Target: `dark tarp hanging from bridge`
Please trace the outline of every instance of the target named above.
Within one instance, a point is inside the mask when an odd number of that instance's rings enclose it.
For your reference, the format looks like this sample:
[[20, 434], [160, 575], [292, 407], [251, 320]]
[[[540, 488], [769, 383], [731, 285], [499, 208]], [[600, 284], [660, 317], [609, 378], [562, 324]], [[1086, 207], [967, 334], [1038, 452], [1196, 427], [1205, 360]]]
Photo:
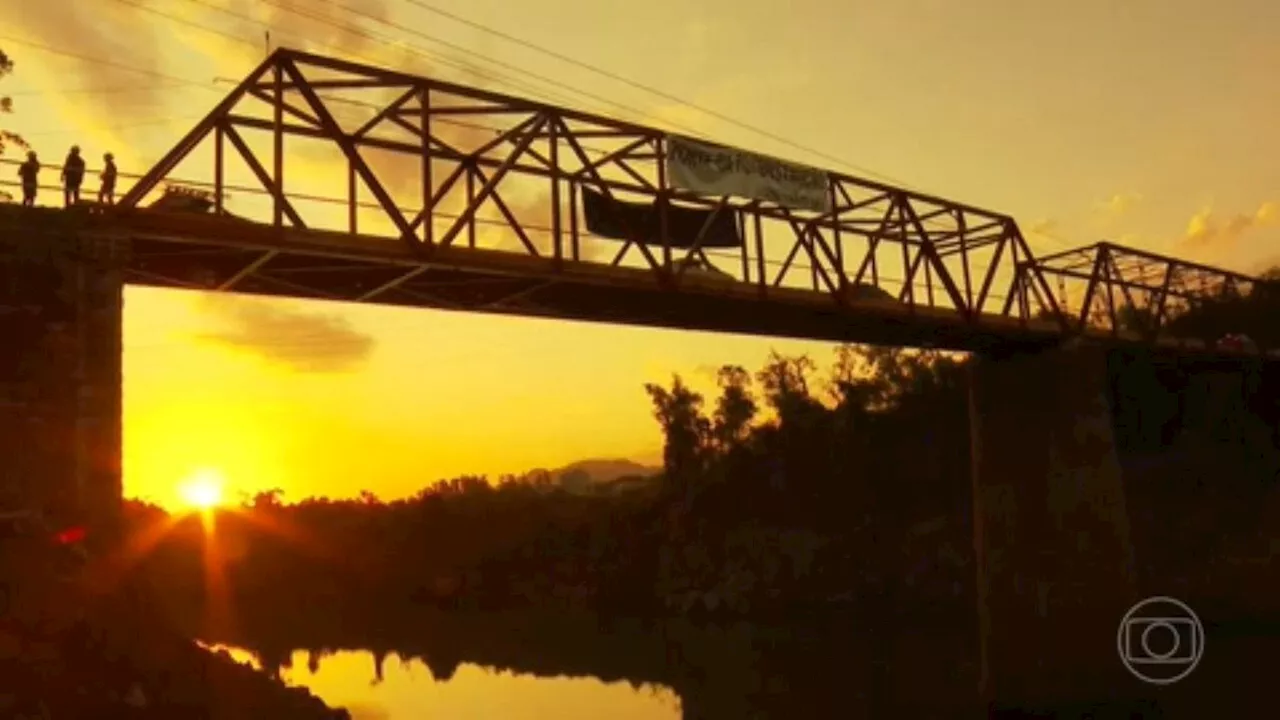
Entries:
[[[648, 245], [661, 245], [659, 213], [655, 204], [626, 202], [612, 199], [588, 188], [582, 188], [583, 208], [587, 230], [597, 236], [620, 240], [635, 240]], [[672, 247], [691, 248], [706, 222], [715, 213], [699, 247], [738, 247], [742, 245], [735, 212], [727, 208], [716, 213], [712, 210], [697, 209], [670, 205], [668, 212], [668, 227]]]

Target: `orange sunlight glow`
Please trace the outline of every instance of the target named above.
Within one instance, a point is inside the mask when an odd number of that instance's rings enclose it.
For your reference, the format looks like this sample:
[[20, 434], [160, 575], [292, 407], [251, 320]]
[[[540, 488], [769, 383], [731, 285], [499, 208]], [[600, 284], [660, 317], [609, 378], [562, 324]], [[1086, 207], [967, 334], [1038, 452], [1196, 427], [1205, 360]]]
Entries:
[[225, 479], [221, 473], [215, 470], [203, 469], [192, 474], [179, 488], [179, 493], [185, 503], [194, 510], [209, 511], [222, 504]]

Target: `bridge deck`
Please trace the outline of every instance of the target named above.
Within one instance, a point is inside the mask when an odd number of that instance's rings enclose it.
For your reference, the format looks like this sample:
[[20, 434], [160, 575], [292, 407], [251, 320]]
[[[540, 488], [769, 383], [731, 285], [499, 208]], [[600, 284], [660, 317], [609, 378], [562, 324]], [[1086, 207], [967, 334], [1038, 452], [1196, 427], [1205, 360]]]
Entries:
[[[953, 309], [875, 300], [837, 302], [830, 292], [689, 276], [677, 286], [664, 285], [650, 270], [592, 262], [552, 259], [483, 248], [437, 247], [427, 258], [397, 239], [326, 231], [280, 228], [223, 217], [127, 209], [82, 208], [78, 211], [0, 205], [0, 261], [22, 239], [53, 242], [76, 235], [119, 240], [124, 248], [124, 278], [133, 285], [426, 308], [753, 335], [967, 351], [1014, 351], [1044, 348], [1063, 342], [1070, 333], [1054, 322], [984, 312], [969, 322]], [[1163, 337], [1157, 343], [1166, 354], [1213, 357], [1223, 354], [1197, 341]], [[1090, 327], [1083, 334], [1093, 340], [1115, 345], [1150, 345], [1134, 334]]]
[[[127, 278], [133, 283], [736, 333], [961, 350], [1031, 349], [1082, 334], [1121, 343], [1142, 342], [1125, 328], [1138, 327], [1167, 346], [1167, 322], [1204, 299], [1251, 293], [1256, 279], [1105, 243], [1036, 260], [1012, 217], [967, 204], [677, 136], [633, 123], [459, 85], [286, 49], [277, 49], [144, 175], [134, 176], [115, 207], [79, 206], [74, 211], [0, 207], [0, 232], [41, 236], [69, 232], [128, 241]], [[688, 178], [722, 166], [805, 181], [739, 196]], [[582, 258], [607, 249], [613, 261]]]
[[229, 289], [243, 293], [432, 308], [768, 336], [964, 350], [1053, 344], [1061, 339], [1061, 330], [1052, 323], [985, 313], [969, 323], [955, 310], [879, 300], [849, 300], [843, 306], [828, 292], [689, 275], [675, 287], [662, 283], [652, 271], [593, 262], [551, 259], [482, 248], [438, 247], [426, 257], [396, 239], [325, 231], [282, 228], [210, 215], [119, 209], [102, 212], [73, 212], [0, 206], [0, 229], [3, 233], [55, 237], [70, 232], [127, 241], [125, 279], [131, 284], [203, 290]]

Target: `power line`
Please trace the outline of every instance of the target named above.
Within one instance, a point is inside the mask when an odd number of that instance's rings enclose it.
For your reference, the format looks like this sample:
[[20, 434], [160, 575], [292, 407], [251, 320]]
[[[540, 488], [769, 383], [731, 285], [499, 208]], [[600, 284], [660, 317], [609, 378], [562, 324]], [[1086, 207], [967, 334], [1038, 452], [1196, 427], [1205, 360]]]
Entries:
[[[772, 134], [685, 101], [675, 96], [606, 71], [556, 52], [425, 4], [417, 0], [405, 0], [412, 4], [472, 26], [508, 40], [623, 82], [715, 117], [719, 117], [746, 129], [780, 141], [807, 152], [821, 153]], [[217, 90], [211, 85], [117, 62], [92, 57], [6, 36], [0, 36], [0, 40], [15, 43], [58, 55], [128, 71], [149, 75], [184, 85], [191, 85], [209, 90]], [[386, 38], [362, 30], [346, 23], [341, 23], [325, 17], [302, 12], [297, 9], [277, 4], [274, 0], [263, 0], [272, 6], [295, 14], [377, 42], [387, 42]], [[390, 26], [478, 57], [483, 57], [465, 48], [424, 34], [341, 5], [334, 0], [327, 0], [332, 4], [350, 13], [366, 17]], [[514, 66], [507, 66], [548, 82], [562, 86], [587, 97], [597, 98], [604, 102], [635, 112], [644, 113], [573, 87]], [[117, 0], [123, 4], [150, 11], [156, 14], [184, 24], [188, 22], [164, 13], [136, 5], [130, 0]], [[500, 129], [472, 123], [450, 121], [451, 124], [485, 130], [497, 133]], [[862, 171], [905, 188], [910, 186], [878, 173]], [[371, 103], [364, 103], [357, 101], [340, 99], [336, 101], [370, 107], [378, 107]], [[440, 60], [409, 46], [409, 50], [429, 59]], [[1043, 236], [1056, 241], [1065, 246], [1070, 245], [1057, 237], [1038, 232]], [[239, 17], [271, 28], [269, 24], [239, 15]], [[834, 156], [825, 156], [843, 165], [853, 166]], [[208, 7], [215, 7], [202, 0], [192, 0]], [[932, 219], [928, 224], [938, 227], [938, 219]], [[234, 16], [238, 14], [222, 8], [224, 13]], [[500, 82], [511, 82], [500, 77], [495, 77]], [[478, 72], [479, 68], [463, 68]], [[234, 37], [239, 42], [249, 42]]]
[[[284, 10], [303, 18], [327, 25], [341, 31], [383, 44], [391, 43], [400, 45], [413, 54], [435, 63], [451, 67], [467, 73], [474, 72], [482, 74], [478, 69], [380, 35], [372, 34], [346, 23], [304, 12], [295, 8], [272, 5], [279, 9]], [[207, 0], [187, 0], [226, 15], [302, 41], [306, 45], [315, 45], [312, 39], [295, 33], [279, 30], [275, 25], [229, 9], [216, 6]], [[385, 63], [361, 54], [337, 47], [332, 42], [318, 45], [334, 52], [353, 57], [373, 66], [385, 66]], [[502, 132], [500, 128], [454, 120], [439, 119], [440, 123], [454, 126], [488, 131], [497, 134]], [[383, 107], [374, 103], [321, 95], [322, 99], [343, 104], [354, 105], [380, 111]], [[501, 77], [489, 74], [488, 78], [522, 90], [526, 87]]]
[[[464, 72], [473, 72], [494, 81], [520, 89], [526, 88], [508, 78], [484, 72], [481, 68], [470, 67], [382, 35], [373, 34], [355, 26], [294, 8], [275, 4], [269, 0], [263, 0], [269, 5], [296, 15], [375, 42], [399, 44], [413, 54], [432, 62], [454, 67]], [[501, 134], [504, 129], [482, 124], [438, 117], [435, 122], [446, 125]], [[217, 9], [225, 14], [274, 30], [274, 25], [224, 8], [217, 8], [203, 0], [188, 0], [213, 9]], [[323, 95], [319, 96], [326, 101], [357, 106], [381, 111], [384, 107], [375, 103]], [[385, 64], [357, 53], [339, 49], [330, 44], [324, 44], [323, 47], [350, 55], [374, 66], [385, 66]], [[583, 151], [597, 155], [605, 155], [605, 151], [583, 145]], [[306, 43], [311, 44], [310, 39], [302, 38]], [[544, 91], [534, 91], [552, 95]], [[292, 33], [285, 34], [298, 36]]]
[[[397, 39], [372, 33], [348, 22], [342, 22], [294, 7], [279, 4], [276, 0], [262, 0], [267, 5], [375, 42], [395, 44], [428, 61], [452, 67], [464, 73], [475, 74], [485, 79], [507, 85], [527, 93], [529, 85], [522, 85], [510, 76], [472, 65], [467, 65], [446, 57], [426, 51]], [[445, 46], [471, 56], [487, 60], [568, 90], [613, 105], [617, 104], [560, 82], [542, 77], [518, 67], [509, 65], [483, 57], [461, 46], [423, 34], [354, 9], [331, 3], [333, 6], [359, 17], [363, 17], [402, 31]], [[533, 93], [554, 99], [565, 104], [573, 104], [574, 101], [556, 93], [533, 88]], [[374, 65], [386, 65], [379, 62], [365, 60]], [[640, 112], [633, 109], [622, 107], [630, 112]]]
[[255, 48], [257, 45], [243, 38], [178, 17], [172, 14], [161, 11], [142, 4], [134, 0], [117, 0], [115, 1], [132, 8], [161, 17], [177, 24], [226, 39]]
[[124, 94], [136, 92], [146, 92], [164, 88], [164, 86], [150, 85], [141, 85], [137, 86], [127, 86], [107, 88], [78, 88], [22, 91], [7, 93], [9, 97], [53, 96], [83, 94], [101, 94], [105, 95], [118, 94]]
[[8, 36], [0, 35], [0, 41], [13, 43], [41, 51], [74, 59], [84, 62], [100, 65], [130, 72], [152, 76], [179, 84], [192, 86], [220, 93], [211, 83], [197, 81], [166, 74], [155, 70], [137, 67], [116, 61], [101, 59], [37, 43]]
[[[201, 119], [202, 116], [174, 116], [110, 125], [98, 125], [94, 127], [99, 130], [116, 131], [166, 124], [171, 124], [181, 122], [189, 122]], [[43, 137], [77, 133], [79, 129], [60, 129], [56, 130], [47, 130], [21, 134], [25, 137]]]
[[[411, 5], [548, 56], [697, 111], [753, 133], [838, 164], [905, 189], [919, 189], [897, 179], [870, 169], [853, 164], [844, 159], [798, 143], [772, 132], [738, 120], [721, 112], [707, 108], [665, 91], [580, 60], [429, 4], [421, 0], [403, 0]], [[1065, 244], [1060, 238], [1041, 232], [1037, 232], [1047, 238]], [[337, 0], [327, 0], [333, 4]]]
[[[616, 108], [635, 115], [657, 120], [650, 113], [581, 89], [575, 86], [500, 60], [483, 56], [463, 46], [378, 17], [364, 11], [349, 7], [334, 0], [326, 0], [331, 6], [339, 8], [349, 13], [393, 28], [420, 38], [486, 61], [495, 65], [533, 78], [550, 85], [564, 89], [584, 97]], [[667, 122], [668, 126], [697, 135], [696, 131]]]
[[861, 173], [873, 176], [908, 189], [907, 184], [871, 170], [857, 166], [843, 159], [795, 142], [775, 133], [749, 124], [715, 110], [707, 108], [662, 90], [544, 47], [530, 41], [517, 37], [418, 0], [404, 0], [412, 5], [559, 60], [705, 114], [740, 128], [791, 147], [856, 170]]

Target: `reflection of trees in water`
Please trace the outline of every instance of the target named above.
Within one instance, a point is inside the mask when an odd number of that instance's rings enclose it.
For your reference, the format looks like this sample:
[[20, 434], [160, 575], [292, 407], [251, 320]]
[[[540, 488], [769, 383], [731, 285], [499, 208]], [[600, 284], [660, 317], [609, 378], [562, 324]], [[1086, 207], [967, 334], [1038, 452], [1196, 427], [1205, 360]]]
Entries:
[[638, 690], [667, 687], [680, 697], [686, 718], [768, 718], [824, 716], [836, 710], [851, 711], [868, 706], [867, 664], [859, 649], [858, 633], [846, 623], [804, 628], [764, 628], [741, 623], [722, 626], [701, 625], [687, 621], [607, 620], [591, 615], [520, 612], [466, 613], [403, 608], [404, 613], [379, 612], [378, 620], [312, 616], [306, 622], [271, 622], [278, 610], [262, 605], [241, 610], [243, 632], [209, 640], [243, 647], [259, 656], [264, 668], [277, 672], [287, 667], [289, 653], [282, 648], [310, 649], [309, 664], [316, 668], [324, 655], [343, 650], [372, 652], [376, 662], [371, 670], [378, 679], [387, 654], [425, 664], [438, 681], [448, 681], [463, 663], [524, 676], [593, 678], [605, 683], [626, 682]]

